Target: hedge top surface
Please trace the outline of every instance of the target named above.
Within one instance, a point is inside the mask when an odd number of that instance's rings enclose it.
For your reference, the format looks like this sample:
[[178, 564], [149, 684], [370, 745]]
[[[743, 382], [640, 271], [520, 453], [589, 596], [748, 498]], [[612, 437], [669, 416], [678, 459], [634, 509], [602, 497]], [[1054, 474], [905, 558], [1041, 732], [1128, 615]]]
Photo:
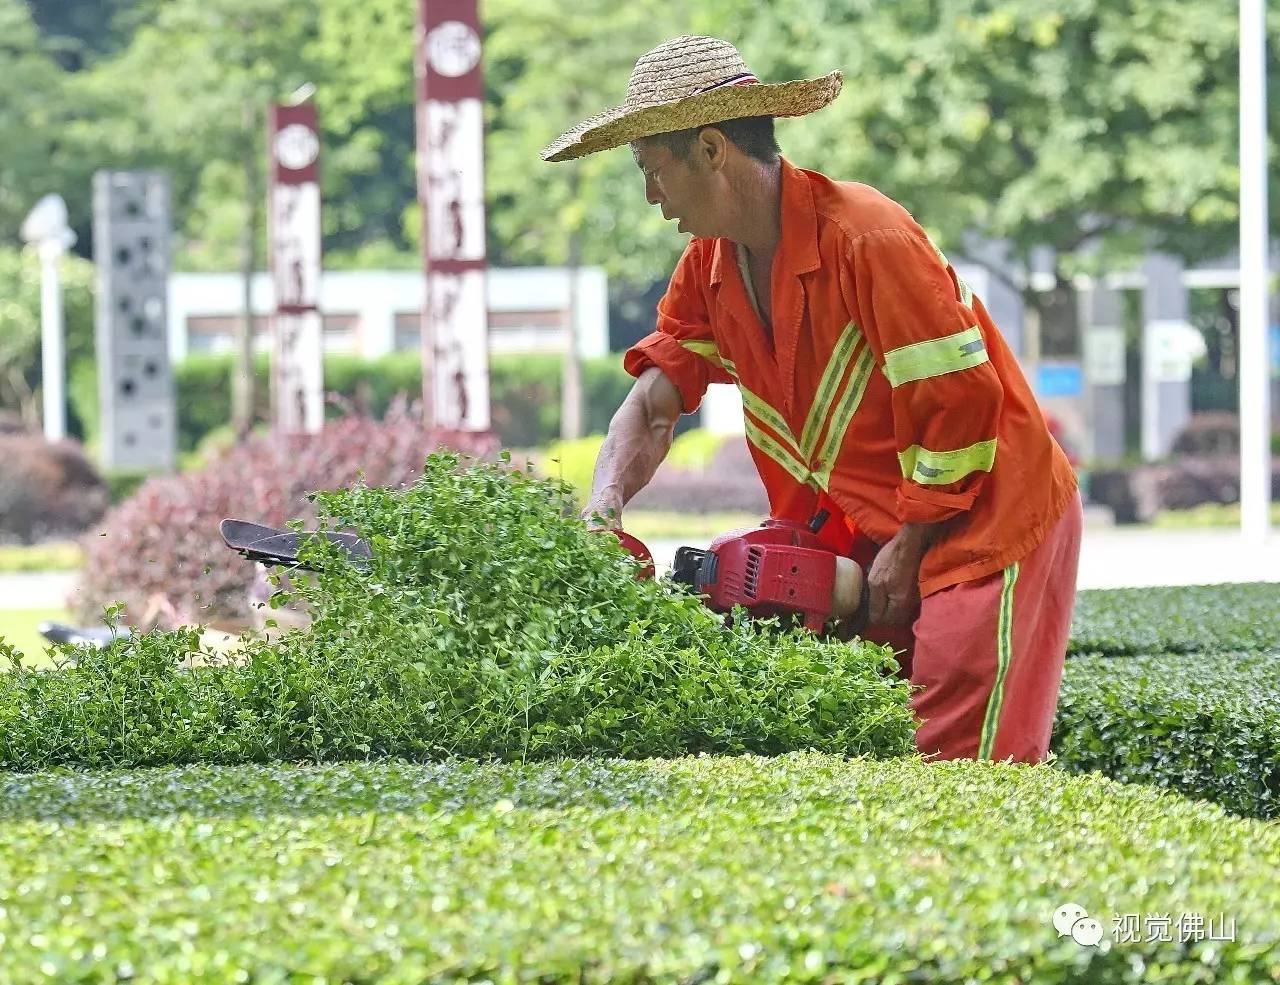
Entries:
[[[1280, 826], [1230, 818], [1218, 809], [1097, 777], [1071, 777], [1053, 769], [970, 763], [877, 762], [798, 754], [773, 759], [705, 757], [643, 762], [565, 762], [520, 766], [377, 764], [313, 768], [188, 768], [130, 773], [11, 775], [0, 782], [0, 980], [102, 981], [129, 974], [133, 982], [309, 981], [352, 982], [674, 980], [943, 982], [1257, 982], [1275, 979], [1280, 938]], [[1234, 919], [1235, 941], [1122, 942], [1113, 935], [1114, 917], [1130, 913]], [[1071, 902], [1102, 921], [1107, 934], [1096, 948], [1056, 935], [1051, 914]]]
[[1099, 653], [1115, 655], [1142, 653], [1180, 653], [1233, 650], [1280, 650], [1280, 583], [1252, 583], [1229, 585], [1092, 590], [1077, 593], [1069, 647], [1071, 653]]

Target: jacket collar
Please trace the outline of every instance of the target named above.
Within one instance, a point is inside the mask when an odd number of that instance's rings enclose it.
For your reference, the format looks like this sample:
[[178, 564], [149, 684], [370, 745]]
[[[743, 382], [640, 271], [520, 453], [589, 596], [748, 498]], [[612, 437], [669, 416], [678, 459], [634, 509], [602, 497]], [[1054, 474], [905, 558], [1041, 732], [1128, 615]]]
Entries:
[[[806, 173], [781, 157], [781, 236], [779, 244], [780, 262], [789, 273], [796, 276], [818, 269], [821, 264], [818, 251], [817, 220], [812, 188]], [[722, 237], [714, 240], [710, 280], [712, 285], [719, 285], [727, 275], [730, 266], [736, 266], [735, 246], [732, 241]]]

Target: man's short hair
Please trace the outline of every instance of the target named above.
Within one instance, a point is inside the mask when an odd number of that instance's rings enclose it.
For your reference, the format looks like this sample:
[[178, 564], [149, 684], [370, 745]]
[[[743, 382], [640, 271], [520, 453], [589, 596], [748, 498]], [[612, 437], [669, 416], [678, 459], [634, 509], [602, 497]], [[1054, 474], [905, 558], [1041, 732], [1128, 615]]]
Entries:
[[697, 137], [701, 130], [711, 126], [721, 131], [729, 141], [750, 157], [767, 164], [775, 163], [781, 153], [775, 137], [774, 116], [756, 116], [734, 119], [652, 136], [646, 139], [657, 145], [665, 147], [682, 160], [690, 160]]

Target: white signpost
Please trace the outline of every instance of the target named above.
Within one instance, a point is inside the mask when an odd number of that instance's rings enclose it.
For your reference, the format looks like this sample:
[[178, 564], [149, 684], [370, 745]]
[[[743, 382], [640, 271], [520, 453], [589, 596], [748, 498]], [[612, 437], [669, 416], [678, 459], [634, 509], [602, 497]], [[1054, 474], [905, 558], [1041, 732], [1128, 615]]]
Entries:
[[1264, 0], [1241, 0], [1239, 14], [1240, 46], [1240, 253], [1241, 257], [1239, 395], [1241, 494], [1241, 531], [1247, 543], [1256, 544], [1270, 533], [1269, 511], [1271, 495], [1270, 410], [1267, 307], [1269, 238], [1267, 190], [1266, 32]]
[[321, 207], [318, 166], [320, 143], [315, 105], [304, 103], [297, 105], [280, 105], [272, 107], [270, 130], [271, 177], [269, 199], [270, 264], [275, 297], [271, 382], [272, 415], [275, 428], [283, 432], [318, 432], [324, 422], [322, 319], [319, 303], [321, 273]]
[[417, 71], [418, 85], [417, 122], [418, 188], [423, 220], [425, 294], [421, 325], [424, 414], [428, 424], [444, 428], [477, 431], [489, 429], [489, 403], [483, 143], [484, 137], [480, 25], [475, 0], [419, 0]]
[[61, 258], [76, 241], [76, 236], [68, 226], [66, 204], [60, 195], [52, 194], [42, 198], [27, 217], [21, 229], [22, 239], [36, 246], [40, 258], [42, 275], [41, 292], [43, 427], [47, 441], [58, 441], [66, 436], [65, 369], [63, 307], [58, 269]]

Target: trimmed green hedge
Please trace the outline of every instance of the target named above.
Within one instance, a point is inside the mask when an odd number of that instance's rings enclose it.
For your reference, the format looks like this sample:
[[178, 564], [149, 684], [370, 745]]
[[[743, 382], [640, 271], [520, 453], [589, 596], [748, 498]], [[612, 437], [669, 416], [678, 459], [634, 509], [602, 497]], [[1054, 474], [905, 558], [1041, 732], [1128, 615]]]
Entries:
[[1280, 583], [1255, 583], [1247, 584], [1081, 591], [1077, 596], [1068, 653], [1136, 654], [1189, 653], [1235, 650], [1280, 650]]
[[[570, 761], [531, 766], [369, 764], [314, 768], [195, 768], [110, 774], [59, 773], [6, 777], [0, 787], [0, 855], [6, 870], [0, 889], [0, 978], [7, 982], [387, 982], [768, 982], [1091, 983], [1253, 983], [1275, 980], [1280, 942], [1280, 827], [1240, 819], [1153, 790], [1017, 766], [847, 761], [812, 754], [777, 758], [704, 758], [627, 763]], [[1063, 904], [1076, 903], [1102, 923], [1103, 942], [1086, 947], [1056, 933], [1051, 915]], [[1171, 914], [1170, 942], [1123, 942], [1113, 921], [1126, 914]], [[1233, 941], [1180, 940], [1181, 914], [1234, 921]]]
[[[559, 437], [561, 357], [553, 354], [501, 354], [491, 357], [491, 396], [493, 428], [503, 445], [510, 447], [541, 446]], [[179, 450], [188, 452], [196, 448], [205, 435], [231, 420], [231, 380], [235, 357], [228, 355], [193, 355], [175, 366], [174, 373], [178, 405]], [[421, 367], [418, 353], [400, 353], [371, 360], [353, 356], [326, 355], [324, 369], [326, 390], [342, 396], [380, 417], [398, 394], [417, 400], [421, 393]], [[619, 354], [584, 360], [583, 383], [586, 432], [603, 432], [634, 381], [623, 371]], [[256, 413], [263, 420], [269, 419], [268, 358], [262, 354], [255, 359]], [[331, 416], [340, 412], [337, 408], [330, 408]]]
[[1052, 744], [1060, 765], [1074, 772], [1099, 771], [1116, 780], [1167, 787], [1194, 798], [1209, 799], [1238, 814], [1266, 818], [1280, 818], [1280, 654], [1192, 654], [1116, 657], [1077, 657], [1066, 662]]
[[1215, 802], [1243, 816], [1280, 818], [1280, 584], [1264, 583], [1079, 592], [1053, 735], [1053, 748], [1060, 766], [1073, 772], [1099, 771], [1118, 780], [1156, 785]]

